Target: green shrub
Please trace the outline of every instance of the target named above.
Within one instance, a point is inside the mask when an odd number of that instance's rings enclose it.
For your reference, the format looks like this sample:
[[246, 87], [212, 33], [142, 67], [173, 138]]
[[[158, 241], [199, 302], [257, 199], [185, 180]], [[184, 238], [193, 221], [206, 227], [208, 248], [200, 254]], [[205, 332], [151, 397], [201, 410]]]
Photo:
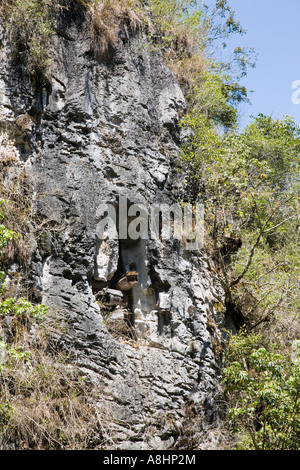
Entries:
[[49, 309], [43, 305], [34, 305], [26, 299], [22, 298], [17, 299], [15, 298], [9, 298], [0, 302], [0, 316], [13, 315], [20, 317], [28, 316], [35, 319], [40, 319], [44, 317], [46, 313]]
[[229, 364], [223, 371], [224, 375], [225, 395], [229, 407], [228, 416], [231, 431], [239, 436], [238, 449], [254, 450], [300, 450], [300, 369], [299, 364], [284, 360], [280, 354], [269, 351], [265, 348], [252, 348], [251, 345], [257, 344], [257, 336], [243, 333], [237, 337], [233, 337], [230, 346]]

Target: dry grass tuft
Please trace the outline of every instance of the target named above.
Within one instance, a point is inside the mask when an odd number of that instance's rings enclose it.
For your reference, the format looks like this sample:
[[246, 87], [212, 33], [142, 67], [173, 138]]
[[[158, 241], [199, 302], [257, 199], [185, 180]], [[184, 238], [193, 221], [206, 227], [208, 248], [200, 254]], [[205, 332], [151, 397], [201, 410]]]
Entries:
[[122, 24], [127, 28], [129, 32], [135, 31], [141, 26], [141, 19], [139, 16], [139, 0], [96, 0], [91, 2], [90, 2], [88, 7], [91, 19], [93, 39], [93, 48], [96, 55], [103, 55], [108, 51], [110, 47], [115, 47], [117, 45]]
[[[72, 362], [72, 358], [51, 349], [49, 341], [49, 332], [52, 328], [47, 325], [30, 325], [19, 322], [18, 335], [11, 331], [8, 339], [6, 334], [6, 352], [4, 361], [2, 355], [0, 381], [0, 450], [6, 450], [13, 446], [19, 450], [81, 450], [99, 448], [103, 448], [110, 438], [108, 429], [110, 418], [97, 407], [96, 403], [102, 391], [96, 387], [92, 387], [76, 366]], [[0, 326], [5, 330], [5, 322], [2, 318]]]
[[197, 54], [193, 56], [184, 56], [181, 58], [174, 57], [174, 54], [170, 54], [167, 58], [168, 64], [172, 70], [175, 74], [179, 82], [187, 100], [191, 99], [194, 92], [194, 88], [200, 85], [203, 74], [208, 70], [209, 64], [204, 55], [200, 54]]

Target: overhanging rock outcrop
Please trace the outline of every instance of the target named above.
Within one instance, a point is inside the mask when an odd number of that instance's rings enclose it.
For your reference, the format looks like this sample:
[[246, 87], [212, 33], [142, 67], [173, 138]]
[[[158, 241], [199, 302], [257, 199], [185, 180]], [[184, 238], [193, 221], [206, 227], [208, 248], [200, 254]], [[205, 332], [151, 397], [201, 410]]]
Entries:
[[[24, 144], [15, 145], [14, 150], [19, 165], [28, 173], [33, 185], [33, 206], [38, 219], [45, 222], [44, 230], [48, 240], [48, 250], [43, 250], [37, 240], [31, 267], [37, 298], [54, 309], [66, 322], [68, 329], [61, 339], [62, 346], [72, 350], [83, 373], [97, 386], [101, 386], [104, 395], [99, 398], [99, 408], [106, 408], [110, 417], [111, 449], [169, 449], [187, 445], [184, 439], [187, 433], [197, 448], [206, 448], [207, 430], [218, 421], [216, 401], [219, 391], [222, 340], [219, 328], [222, 324], [222, 315], [214, 310], [215, 301], [222, 293], [216, 279], [209, 270], [200, 252], [185, 251], [178, 240], [121, 240], [110, 238], [105, 242], [99, 239], [97, 230], [102, 205], [111, 204], [117, 211], [120, 196], [125, 197], [130, 205], [138, 203], [149, 209], [153, 204], [174, 204], [180, 184], [176, 164], [180, 142], [178, 120], [185, 107], [184, 97], [175, 77], [165, 63], [160, 53], [151, 49], [145, 37], [137, 35], [125, 43], [121, 41], [107, 56], [96, 59], [92, 52], [88, 26], [83, 21], [77, 24], [66, 17], [63, 21], [65, 34], [52, 37], [50, 84], [33, 87], [28, 74], [9, 59], [9, 46], [1, 49], [1, 106], [2, 132], [8, 129], [13, 143], [18, 118], [27, 116], [28, 127], [24, 131]], [[101, 306], [97, 302], [92, 289], [93, 278], [107, 284], [117, 275], [129, 271], [139, 272], [139, 283], [128, 293], [132, 337], [128, 340], [108, 330]]]

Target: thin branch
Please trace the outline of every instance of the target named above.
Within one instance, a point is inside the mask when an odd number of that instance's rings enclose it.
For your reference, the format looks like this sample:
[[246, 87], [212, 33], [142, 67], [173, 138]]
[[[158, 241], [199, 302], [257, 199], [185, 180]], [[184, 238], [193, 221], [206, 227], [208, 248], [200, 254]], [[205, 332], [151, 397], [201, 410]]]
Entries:
[[270, 229], [264, 230], [263, 234], [265, 234], [277, 228], [287, 222], [287, 221], [296, 217], [296, 215], [289, 217], [283, 221], [274, 226], [269, 228]]
[[283, 299], [283, 295], [282, 295], [276, 305], [274, 305], [272, 309], [262, 318], [256, 323], [249, 328], [249, 332], [250, 331], [254, 329], [261, 324], [269, 320], [272, 314], [273, 315], [276, 310], [280, 305], [281, 304]]
[[25, 416], [31, 421], [41, 430], [45, 437], [48, 441], [50, 443], [56, 443], [61, 449], [63, 446], [63, 444], [62, 443], [58, 441], [50, 435], [46, 429], [38, 423], [32, 418], [28, 415]]
[[242, 273], [234, 280], [230, 283], [230, 287], [237, 285], [247, 272], [251, 266], [255, 250], [259, 243], [263, 235], [277, 228], [285, 223], [289, 220], [296, 217], [292, 216], [286, 219], [275, 226], [272, 227], [268, 229], [264, 229], [269, 221], [273, 215], [273, 212], [268, 218], [263, 226], [261, 227], [260, 232], [254, 244], [251, 249], [247, 264], [246, 265]]
[[255, 250], [259, 243], [262, 236], [262, 233], [260, 232], [254, 244], [251, 249], [247, 264], [246, 265], [242, 273], [234, 280], [230, 283], [230, 287], [237, 285], [247, 272], [249, 269], [251, 265]]

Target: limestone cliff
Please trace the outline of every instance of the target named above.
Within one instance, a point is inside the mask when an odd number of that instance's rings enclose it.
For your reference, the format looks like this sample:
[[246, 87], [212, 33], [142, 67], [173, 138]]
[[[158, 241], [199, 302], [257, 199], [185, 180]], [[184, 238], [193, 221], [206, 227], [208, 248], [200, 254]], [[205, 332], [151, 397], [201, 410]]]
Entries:
[[[61, 18], [51, 42], [51, 67], [48, 84], [33, 83], [23, 63], [16, 63], [4, 36], [0, 53], [1, 158], [7, 161], [6, 183], [18, 172], [23, 172], [31, 185], [31, 202], [33, 209], [29, 278], [35, 299], [51, 307], [67, 325], [59, 338], [60, 347], [71, 351], [82, 372], [101, 392], [97, 406], [106, 410], [111, 439], [106, 447], [113, 449], [159, 449], [186, 448], [191, 444], [196, 448], [215, 448], [218, 444], [210, 442], [209, 431], [219, 423], [216, 402], [220, 389], [220, 367], [222, 359], [222, 316], [213, 308], [222, 291], [200, 251], [185, 251], [177, 240], [115, 240], [104, 242], [98, 239], [99, 207], [109, 203], [118, 209], [119, 196], [126, 197], [130, 204], [139, 203], [150, 209], [153, 204], [171, 204], [177, 200], [182, 185], [176, 167], [181, 140], [178, 121], [185, 109], [184, 97], [176, 79], [159, 52], [152, 49], [143, 35], [137, 34], [122, 40], [103, 57], [96, 57], [91, 48], [90, 31], [83, 17], [73, 17], [67, 11]], [[107, 310], [104, 304], [97, 303], [92, 287], [93, 279], [104, 281], [132, 268], [139, 273], [139, 284], [130, 292], [128, 306]], [[40, 223], [39, 237], [35, 236], [36, 220]]]

